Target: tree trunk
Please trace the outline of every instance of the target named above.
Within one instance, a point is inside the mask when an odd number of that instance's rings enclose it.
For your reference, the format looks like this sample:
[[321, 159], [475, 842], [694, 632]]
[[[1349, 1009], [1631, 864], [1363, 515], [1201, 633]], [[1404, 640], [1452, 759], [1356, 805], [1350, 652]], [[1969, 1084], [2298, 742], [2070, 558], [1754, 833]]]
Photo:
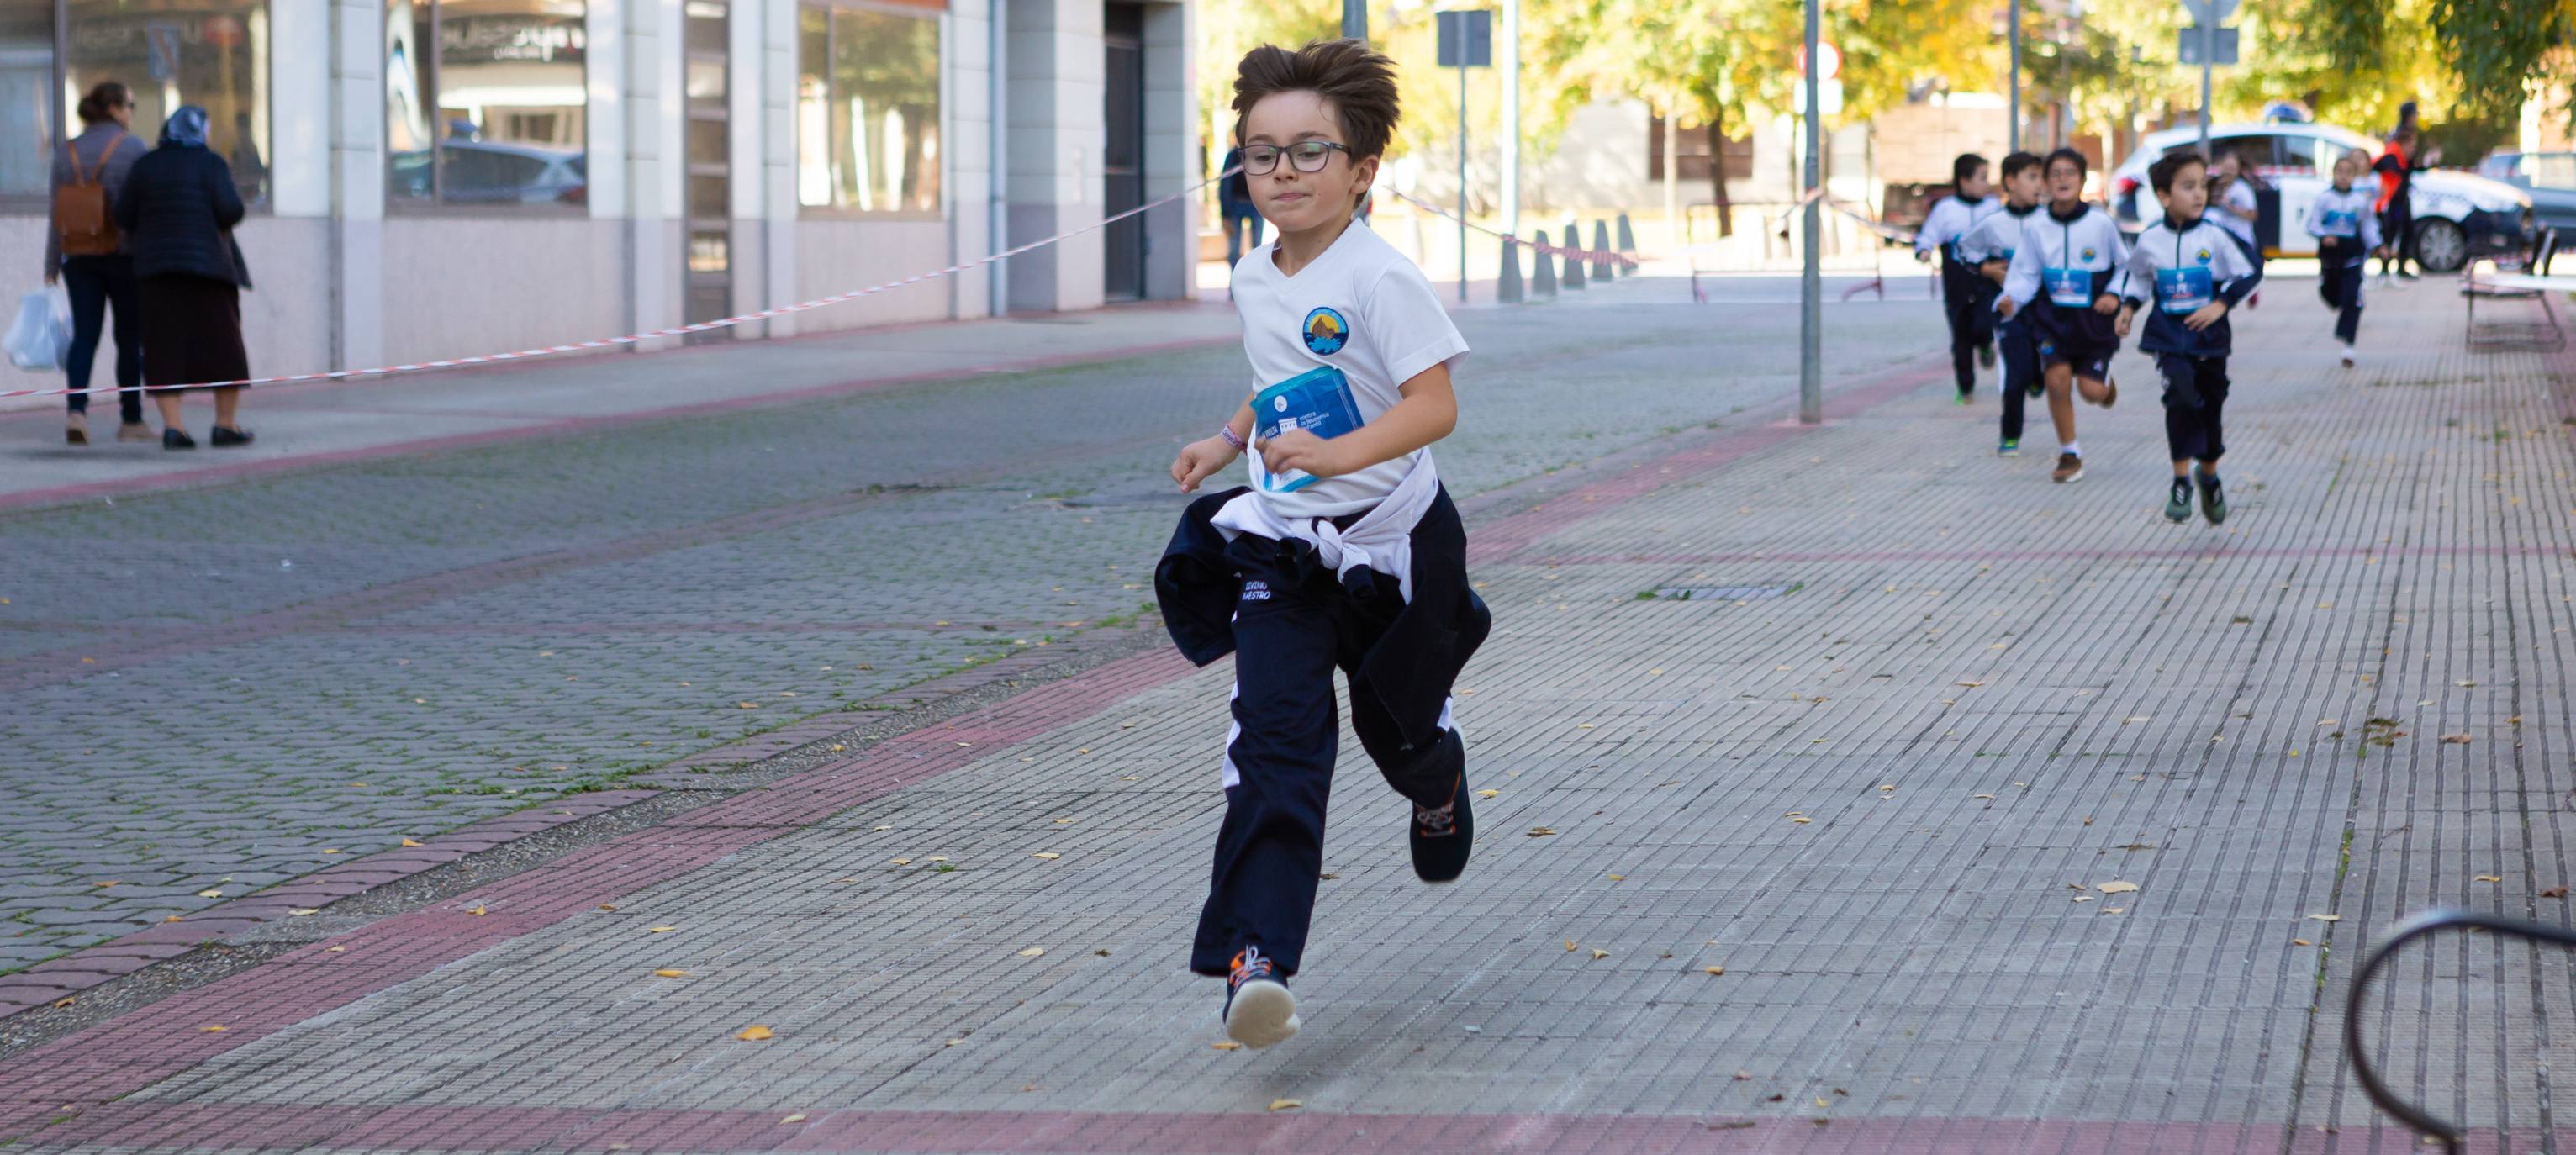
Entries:
[[1732, 237], [1733, 233], [1732, 214], [1726, 180], [1722, 105], [1713, 111], [1706, 129], [1712, 161], [1711, 178], [1714, 204], [1717, 212], [1720, 238]]

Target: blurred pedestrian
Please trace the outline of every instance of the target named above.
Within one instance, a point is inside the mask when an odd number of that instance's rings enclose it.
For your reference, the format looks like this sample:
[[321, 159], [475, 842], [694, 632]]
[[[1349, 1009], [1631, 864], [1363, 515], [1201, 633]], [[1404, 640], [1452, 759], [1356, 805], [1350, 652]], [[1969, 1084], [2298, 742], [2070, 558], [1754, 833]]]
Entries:
[[[2208, 169], [2207, 217], [2230, 237], [2259, 273], [2265, 264], [2256, 232], [2259, 216], [2259, 199], [2254, 178], [2237, 151], [2221, 151]], [[2259, 303], [2260, 293], [2256, 291], [2245, 299], [2245, 307], [2250, 311]]]
[[[184, 429], [180, 390], [168, 386], [244, 380], [250, 375], [241, 327], [239, 293], [251, 283], [231, 228], [244, 218], [245, 208], [228, 163], [207, 147], [207, 113], [192, 104], [177, 110], [164, 125], [159, 146], [134, 164], [117, 204], [117, 221], [130, 240], [141, 309], [146, 378], [164, 421], [163, 448], [184, 451], [197, 445]], [[210, 439], [215, 447], [248, 446], [253, 436], [238, 425], [239, 385], [213, 388], [216, 416]]]
[[2345, 152], [2334, 163], [2332, 185], [2320, 193], [2308, 216], [2307, 229], [2316, 238], [2321, 269], [2320, 296], [2323, 303], [2338, 314], [2335, 332], [2340, 364], [2348, 368], [2356, 364], [2356, 345], [2363, 304], [2363, 283], [2368, 257], [2375, 252], [2384, 259], [2398, 244], [2381, 232], [2381, 216], [2373, 211], [2374, 199], [2368, 190], [2357, 187], [2366, 162], [2360, 149]]
[[142, 411], [142, 357], [133, 263], [114, 219], [114, 208], [133, 164], [148, 151], [142, 141], [128, 132], [134, 107], [128, 87], [113, 81], [98, 84], [80, 100], [77, 111], [85, 129], [53, 159], [53, 210], [44, 261], [44, 282], [63, 284], [70, 299], [74, 335], [68, 351], [66, 442], [87, 445], [88, 388], [108, 313], [113, 307], [121, 441], [146, 441], [152, 436]]
[[[1246, 175], [1241, 170], [1242, 150], [1239, 143], [1228, 150], [1220, 169], [1229, 173], [1219, 184], [1219, 204], [1227, 241], [1227, 258], [1230, 269], [1248, 248], [1257, 250], [1263, 243], [1264, 221], [1254, 204]], [[1244, 230], [1248, 226], [1249, 244], [1244, 243]]]
[[2407, 264], [2416, 257], [2411, 196], [2413, 174], [2431, 167], [2440, 160], [2438, 147], [2427, 154], [2420, 150], [2420, 135], [2415, 122], [2415, 103], [2410, 101], [2401, 106], [2399, 127], [2392, 133], [2382, 154], [2368, 164], [2378, 175], [2381, 188], [2375, 207], [2385, 248], [2380, 254], [2380, 275], [2385, 281], [2393, 264], [2397, 277], [2413, 281], [2417, 275]]
[[1954, 159], [1953, 193], [1934, 205], [1916, 236], [1917, 259], [1929, 263], [1936, 248], [1940, 255], [1940, 281], [1949, 332], [1958, 404], [1970, 404], [1978, 365], [1994, 365], [1994, 283], [1978, 274], [1973, 265], [1960, 259], [1957, 242], [2004, 206], [1991, 195], [1988, 160], [1977, 154], [1968, 153]]

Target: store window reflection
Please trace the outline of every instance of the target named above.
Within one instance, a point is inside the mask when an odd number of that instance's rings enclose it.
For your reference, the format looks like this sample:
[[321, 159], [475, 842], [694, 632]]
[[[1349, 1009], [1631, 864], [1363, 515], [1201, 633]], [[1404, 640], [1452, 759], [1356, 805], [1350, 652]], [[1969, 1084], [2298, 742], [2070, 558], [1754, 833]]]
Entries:
[[47, 161], [55, 139], [54, 104], [49, 98], [53, 52], [53, 15], [50, 4], [0, 3], [0, 198], [40, 199], [47, 190]]
[[799, 200], [804, 206], [874, 212], [937, 212], [940, 207], [939, 23], [936, 10], [837, 5], [804, 7], [800, 12], [797, 123]]
[[[203, 106], [209, 114], [209, 145], [229, 161], [244, 201], [255, 206], [265, 203], [269, 193], [269, 10], [264, 0], [199, 0], [183, 3], [148, 3], [137, 0], [70, 0], [59, 7], [67, 19], [64, 107], [98, 83], [119, 80], [132, 90], [135, 100], [134, 131], [152, 141], [166, 116], [185, 103]], [[0, 17], [0, 80], [14, 97], [16, 91], [18, 19]], [[50, 159], [52, 109], [42, 110], [47, 145], [39, 157]], [[20, 191], [14, 166], [1, 179], [10, 193]], [[24, 2], [0, 7], [14, 10], [38, 7]], [[46, 169], [37, 169], [40, 191]]]
[[395, 202], [473, 205], [580, 204], [587, 200], [584, 2], [580, 0], [389, 0], [386, 38], [388, 197]]

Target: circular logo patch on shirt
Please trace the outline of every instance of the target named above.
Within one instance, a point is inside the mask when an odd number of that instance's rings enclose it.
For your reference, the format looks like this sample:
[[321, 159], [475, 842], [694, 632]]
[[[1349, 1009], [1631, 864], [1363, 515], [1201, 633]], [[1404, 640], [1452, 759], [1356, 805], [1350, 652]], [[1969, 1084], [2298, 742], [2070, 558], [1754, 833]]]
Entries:
[[2212, 260], [2212, 251], [2206, 248], [2202, 248], [2196, 253], [2198, 262], [2202, 264], [2209, 264]]
[[1306, 316], [1303, 327], [1303, 340], [1310, 350], [1320, 355], [1330, 355], [1336, 353], [1346, 345], [1349, 335], [1349, 326], [1340, 313], [1330, 307], [1320, 307], [1313, 310]]
[[2096, 250], [2090, 246], [2086, 246], [2081, 251], [2081, 258], [2088, 261], [2094, 259], [2096, 255]]

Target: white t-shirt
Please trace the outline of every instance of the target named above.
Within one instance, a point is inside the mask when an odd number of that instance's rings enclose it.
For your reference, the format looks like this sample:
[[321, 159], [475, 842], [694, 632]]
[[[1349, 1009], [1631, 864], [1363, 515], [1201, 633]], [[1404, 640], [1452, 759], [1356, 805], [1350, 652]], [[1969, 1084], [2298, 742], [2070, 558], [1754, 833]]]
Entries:
[[[1376, 419], [1401, 401], [1400, 385], [1430, 367], [1459, 360], [1469, 349], [1420, 269], [1356, 218], [1323, 254], [1291, 278], [1275, 264], [1277, 241], [1245, 256], [1236, 266], [1233, 285], [1255, 392], [1329, 365], [1343, 373], [1362, 424]], [[1283, 493], [1267, 475], [1257, 447], [1247, 455], [1254, 487], [1281, 517], [1327, 517], [1363, 512], [1393, 493], [1419, 460], [1429, 469], [1428, 448], [1354, 473], [1322, 480]]]

